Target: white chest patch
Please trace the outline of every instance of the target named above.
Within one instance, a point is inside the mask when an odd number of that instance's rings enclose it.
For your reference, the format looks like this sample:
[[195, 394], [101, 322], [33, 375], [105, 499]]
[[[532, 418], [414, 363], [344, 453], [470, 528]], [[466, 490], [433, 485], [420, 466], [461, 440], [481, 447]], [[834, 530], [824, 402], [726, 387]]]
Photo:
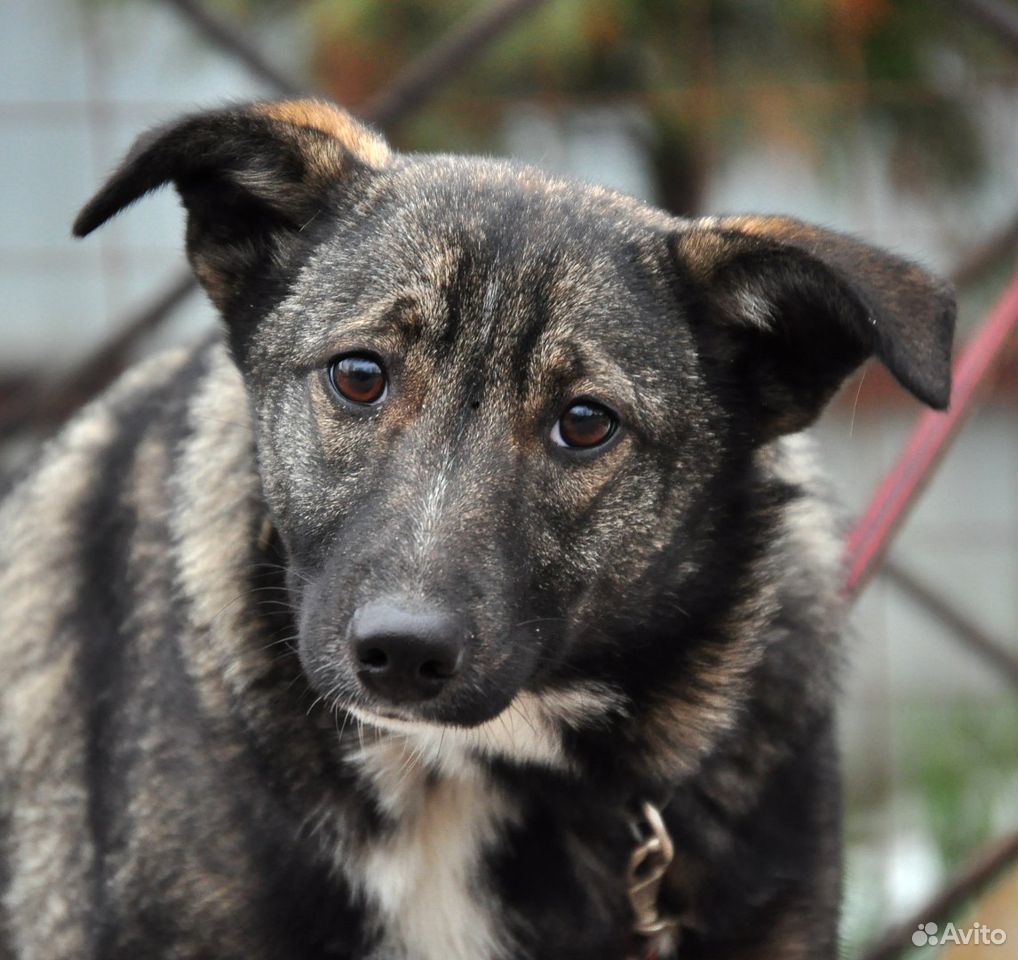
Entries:
[[356, 865], [348, 877], [365, 899], [382, 941], [374, 956], [383, 960], [497, 960], [511, 956], [511, 943], [492, 903], [482, 865], [485, 851], [497, 844], [504, 826], [514, 818], [509, 802], [491, 785], [482, 769], [472, 764], [459, 767], [453, 777], [444, 771], [432, 773], [414, 758], [413, 745], [400, 736], [384, 736], [363, 746], [351, 757], [373, 784], [380, 804], [393, 822], [391, 831], [362, 845], [355, 855]]

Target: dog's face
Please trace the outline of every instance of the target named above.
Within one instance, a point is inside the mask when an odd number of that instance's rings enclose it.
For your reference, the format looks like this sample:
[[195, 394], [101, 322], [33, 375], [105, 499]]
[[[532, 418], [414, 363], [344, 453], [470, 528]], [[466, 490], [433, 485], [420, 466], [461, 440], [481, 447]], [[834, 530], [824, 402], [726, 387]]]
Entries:
[[[690, 326], [669, 280], [667, 234], [629, 221], [619, 200], [547, 183], [495, 164], [439, 160], [398, 165], [377, 180], [369, 203], [322, 238], [281, 303], [255, 332], [246, 354], [267, 494], [302, 596], [301, 649], [307, 669], [320, 687], [374, 712], [458, 724], [473, 724], [499, 714], [521, 688], [539, 687], [567, 669], [577, 647], [596, 643], [596, 628], [617, 614], [623, 597], [635, 616], [646, 599], [642, 578], [673, 542], [718, 467], [720, 418], [702, 378]], [[417, 652], [401, 650], [399, 634], [418, 635]], [[401, 655], [409, 659], [404, 671], [391, 662]]]
[[711, 598], [701, 579], [718, 561], [716, 527], [746, 484], [756, 448], [811, 421], [846, 375], [874, 351], [913, 392], [937, 406], [947, 399], [951, 298], [919, 269], [835, 234], [774, 217], [684, 222], [604, 190], [546, 178], [531, 169], [483, 160], [394, 156], [382, 142], [330, 105], [263, 105], [184, 120], [143, 144], [78, 220], [84, 233], [146, 190], [173, 179], [189, 210], [188, 250], [198, 275], [223, 314], [252, 405], [260, 470], [273, 521], [285, 547], [299, 610], [299, 650], [305, 670], [319, 693], [378, 723], [477, 727], [525, 701], [562, 723], [633, 706], [632, 674], [650, 672], [659, 683], [691, 668], [690, 639], [674, 628], [662, 644], [658, 623], [678, 621]]

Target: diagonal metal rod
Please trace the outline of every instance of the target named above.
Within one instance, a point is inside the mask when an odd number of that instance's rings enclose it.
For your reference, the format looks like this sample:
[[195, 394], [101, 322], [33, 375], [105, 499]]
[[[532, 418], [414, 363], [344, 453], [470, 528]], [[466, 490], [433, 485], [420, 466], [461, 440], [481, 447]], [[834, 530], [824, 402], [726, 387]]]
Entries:
[[478, 57], [488, 45], [526, 15], [544, 4], [548, 0], [497, 0], [466, 19], [401, 71], [384, 91], [369, 100], [362, 112], [363, 117], [383, 127], [395, 124], [430, 100], [452, 74], [461, 71]]
[[920, 925], [931, 921], [941, 923], [980, 891], [1018, 858], [1018, 833], [1012, 833], [991, 843], [975, 855], [968, 865], [910, 917], [893, 927], [871, 947], [863, 952], [859, 960], [894, 960], [913, 947], [911, 937]]
[[[30, 426], [48, 427], [60, 422], [81, 403], [102, 390], [123, 370], [133, 347], [168, 318], [198, 287], [192, 273], [181, 271], [153, 301], [127, 318], [118, 328], [117, 332], [60, 381], [75, 385], [67, 391], [48, 383], [28, 385], [11, 399], [0, 413], [0, 441]], [[414, 60], [362, 112], [363, 119], [385, 126], [394, 125], [422, 107], [453, 77], [524, 16], [548, 0], [496, 0], [469, 17]], [[165, 0], [220, 49], [237, 59], [279, 93], [287, 96], [303, 94], [304, 88], [272, 65], [231, 27], [212, 15], [197, 0]]]
[[273, 64], [232, 25], [225, 22], [214, 15], [198, 0], [162, 0], [171, 6], [217, 48], [245, 66], [249, 72], [279, 93], [290, 96], [298, 95], [308, 86], [288, 75]]
[[182, 273], [161, 290], [149, 304], [134, 314], [126, 323], [75, 366], [72, 372], [55, 382], [45, 380], [31, 384], [10, 399], [0, 417], [0, 441], [9, 438], [28, 426], [44, 430], [56, 426], [82, 405], [103, 390], [129, 362], [136, 347], [195, 291], [194, 277], [189, 273]]
[[1015, 261], [1018, 248], [1018, 210], [993, 234], [968, 250], [963, 257], [955, 266], [950, 277], [956, 288], [962, 289], [970, 286], [984, 276], [992, 269], [1002, 264], [1007, 260], [1011, 263]]
[[978, 21], [992, 32], [1002, 41], [1014, 50], [1018, 50], [1018, 18], [1011, 7], [997, 0], [957, 0], [958, 7], [972, 19]]
[[880, 572], [888, 581], [944, 624], [955, 638], [976, 653], [1013, 687], [1018, 689], [1018, 659], [999, 641], [991, 636], [976, 623], [943, 598], [939, 592], [900, 563], [886, 559]]

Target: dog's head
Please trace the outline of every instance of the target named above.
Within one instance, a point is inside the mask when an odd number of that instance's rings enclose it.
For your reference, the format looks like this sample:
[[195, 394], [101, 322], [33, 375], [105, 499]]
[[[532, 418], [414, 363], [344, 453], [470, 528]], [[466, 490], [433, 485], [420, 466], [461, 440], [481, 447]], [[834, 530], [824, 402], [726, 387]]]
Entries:
[[255, 105], [188, 117], [143, 139], [74, 225], [82, 236], [149, 190], [173, 181], [188, 212], [187, 247], [195, 272], [225, 320], [232, 352], [249, 391], [264, 494], [288, 557], [291, 585], [299, 596], [299, 651], [305, 671], [318, 691], [380, 725], [483, 730], [473, 742], [545, 760], [557, 754], [560, 730], [633, 712], [659, 691], [706, 690], [728, 668], [704, 647], [720, 637], [718, 623], [764, 532], [752, 526], [754, 452], [811, 422], [848, 373], [875, 354], [912, 393], [936, 408], [947, 404], [954, 300], [947, 288], [913, 265], [838, 234], [776, 216], [681, 220], [600, 188], [550, 178], [530, 168], [481, 159], [396, 154], [375, 134], [330, 104], [305, 101]]

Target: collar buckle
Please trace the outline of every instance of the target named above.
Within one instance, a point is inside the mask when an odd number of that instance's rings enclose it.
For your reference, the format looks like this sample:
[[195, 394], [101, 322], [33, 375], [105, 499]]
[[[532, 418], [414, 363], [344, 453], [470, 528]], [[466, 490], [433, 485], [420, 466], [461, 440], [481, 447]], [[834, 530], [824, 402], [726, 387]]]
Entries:
[[632, 826], [637, 844], [631, 854], [626, 875], [628, 895], [635, 919], [633, 930], [639, 937], [654, 937], [674, 931], [678, 922], [673, 918], [661, 916], [658, 900], [663, 879], [674, 856], [674, 846], [659, 809], [648, 801], [642, 801], [640, 808], [640, 816], [633, 821]]

